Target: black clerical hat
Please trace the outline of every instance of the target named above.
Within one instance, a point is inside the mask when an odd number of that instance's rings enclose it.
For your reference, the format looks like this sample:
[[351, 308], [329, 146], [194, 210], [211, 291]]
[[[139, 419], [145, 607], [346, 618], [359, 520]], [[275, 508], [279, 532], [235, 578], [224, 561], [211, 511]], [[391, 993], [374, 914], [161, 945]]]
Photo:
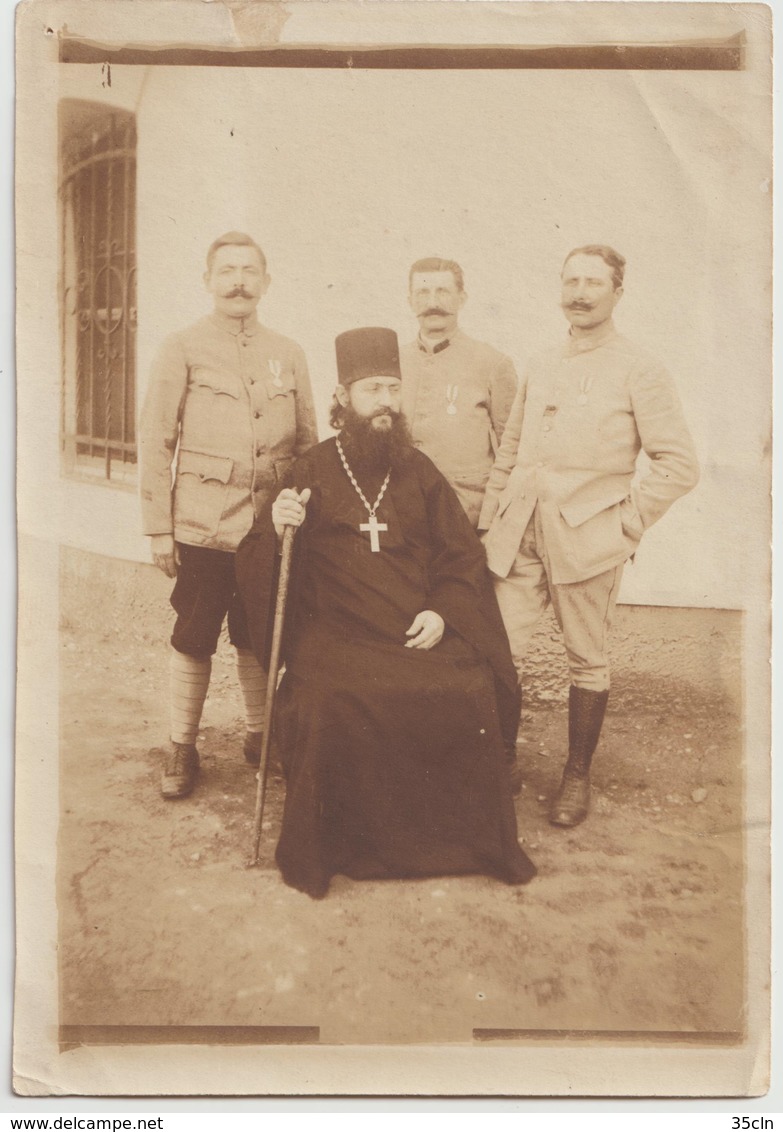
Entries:
[[401, 377], [397, 336], [394, 330], [377, 327], [369, 327], [344, 332], [335, 339], [338, 379], [343, 386], [347, 386], [359, 380], [374, 376]]

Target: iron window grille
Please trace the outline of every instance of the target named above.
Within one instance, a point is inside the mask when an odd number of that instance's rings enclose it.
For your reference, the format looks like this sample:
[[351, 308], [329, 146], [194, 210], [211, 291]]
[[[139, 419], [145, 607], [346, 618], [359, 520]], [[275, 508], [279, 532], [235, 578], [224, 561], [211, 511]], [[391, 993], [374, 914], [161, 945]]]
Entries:
[[61, 307], [62, 410], [61, 415], [62, 447], [66, 471], [106, 481], [133, 482], [136, 471], [136, 127], [133, 113], [102, 104], [70, 99], [60, 103]]

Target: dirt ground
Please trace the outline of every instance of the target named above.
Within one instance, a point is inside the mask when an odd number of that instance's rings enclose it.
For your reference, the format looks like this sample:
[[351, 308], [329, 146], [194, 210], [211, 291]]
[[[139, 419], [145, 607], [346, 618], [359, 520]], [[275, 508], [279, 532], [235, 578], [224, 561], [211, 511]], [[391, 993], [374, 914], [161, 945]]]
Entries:
[[526, 783], [517, 806], [520, 837], [541, 872], [530, 885], [518, 889], [484, 877], [374, 882], [337, 878], [325, 900], [317, 902], [283, 885], [272, 860], [284, 789], [279, 776], [271, 777], [260, 868], [247, 870], [256, 781], [242, 758], [239, 697], [229, 648], [220, 645], [204, 717], [201, 778], [191, 798], [167, 803], [158, 794], [158, 748], [167, 735], [167, 649], [140, 627], [88, 633], [66, 620], [62, 637], [60, 903], [61, 1022], [68, 1026], [178, 1026], [263, 1027], [272, 1041], [279, 1027], [317, 1027], [298, 1036], [330, 1043], [530, 1039], [529, 1031], [684, 1032], [726, 1041], [743, 1026], [742, 821], [739, 720], [724, 700], [671, 681], [625, 675], [616, 679], [595, 768], [593, 810], [586, 824], [572, 831], [555, 829], [546, 820], [547, 801], [559, 778], [565, 743], [566, 705], [529, 700], [519, 747]]

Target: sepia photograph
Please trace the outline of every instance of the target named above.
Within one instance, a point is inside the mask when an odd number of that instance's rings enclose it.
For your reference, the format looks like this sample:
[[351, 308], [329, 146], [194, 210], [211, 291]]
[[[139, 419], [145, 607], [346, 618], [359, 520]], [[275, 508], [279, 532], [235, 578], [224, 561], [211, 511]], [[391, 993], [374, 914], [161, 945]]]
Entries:
[[770, 947], [771, 11], [762, 4], [246, 0], [25, 0], [17, 10], [16, 172], [19, 630], [17, 696], [15, 1090], [20, 1095], [760, 1096], [769, 1086]]

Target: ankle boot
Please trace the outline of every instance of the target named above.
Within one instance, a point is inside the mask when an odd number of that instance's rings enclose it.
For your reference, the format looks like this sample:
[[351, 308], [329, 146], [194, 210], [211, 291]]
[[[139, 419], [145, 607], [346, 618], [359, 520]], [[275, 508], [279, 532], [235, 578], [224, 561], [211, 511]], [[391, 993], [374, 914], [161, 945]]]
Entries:
[[561, 784], [550, 810], [549, 820], [552, 824], [569, 827], [579, 824], [586, 818], [589, 809], [590, 793], [590, 764], [599, 739], [609, 694], [608, 690], [599, 692], [571, 685], [569, 692], [569, 756], [563, 772]]

